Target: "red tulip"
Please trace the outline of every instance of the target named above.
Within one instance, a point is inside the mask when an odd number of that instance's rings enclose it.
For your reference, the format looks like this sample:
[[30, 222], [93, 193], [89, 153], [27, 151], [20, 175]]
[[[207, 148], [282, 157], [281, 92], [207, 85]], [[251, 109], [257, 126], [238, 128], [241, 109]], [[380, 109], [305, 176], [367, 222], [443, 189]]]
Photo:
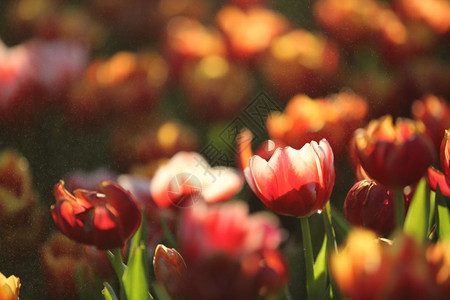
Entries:
[[267, 211], [249, 215], [247, 204], [236, 202], [232, 203], [209, 205], [199, 203], [182, 211], [178, 233], [178, 239], [181, 253], [187, 265], [186, 278], [180, 278], [181, 282], [179, 286], [186, 299], [256, 299], [260, 295], [275, 291], [288, 282], [288, 275], [286, 263], [277, 248], [281, 241], [281, 233], [278, 220]]
[[103, 182], [99, 187], [100, 193], [79, 189], [75, 190], [73, 195], [68, 192], [64, 187], [64, 182], [60, 181], [54, 188], [53, 192], [56, 199], [56, 204], [51, 207], [52, 214], [54, 222], [61, 232], [75, 241], [90, 245], [93, 245], [102, 250], [122, 247], [126, 241], [136, 232], [141, 222], [141, 213], [137, 204], [133, 196], [116, 184], [111, 182]]
[[430, 140], [424, 133], [424, 128], [422, 123], [417, 122], [407, 119], [398, 119], [394, 127], [391, 116], [385, 116], [377, 120], [372, 121], [363, 129], [356, 130], [354, 136], [356, 153], [362, 167], [369, 177], [378, 182], [391, 188], [401, 188], [416, 183], [421, 177], [425, 175], [427, 169], [432, 163], [434, 156], [434, 149]]
[[428, 168], [428, 179], [431, 189], [435, 191], [438, 185], [443, 195], [450, 196], [450, 148], [449, 144], [450, 140], [450, 130], [445, 130], [445, 135], [441, 143], [440, 156], [441, 165], [444, 173], [441, 172], [432, 167]]
[[309, 216], [322, 209], [329, 199], [334, 185], [335, 176], [334, 165], [334, 158], [332, 150], [327, 140], [323, 139], [318, 143], [313, 141], [304, 145], [300, 150], [296, 150], [290, 147], [278, 148], [268, 162], [256, 155], [250, 159], [249, 166], [244, 171], [249, 186], [266, 206], [273, 211], [280, 214], [301, 217]]
[[385, 187], [381, 185], [377, 185], [374, 181], [363, 180], [358, 182], [351, 188], [346, 197], [344, 204], [344, 210], [345, 216], [351, 225], [364, 227], [375, 231], [382, 235], [390, 233], [395, 228], [394, 209], [394, 203], [393, 194]]

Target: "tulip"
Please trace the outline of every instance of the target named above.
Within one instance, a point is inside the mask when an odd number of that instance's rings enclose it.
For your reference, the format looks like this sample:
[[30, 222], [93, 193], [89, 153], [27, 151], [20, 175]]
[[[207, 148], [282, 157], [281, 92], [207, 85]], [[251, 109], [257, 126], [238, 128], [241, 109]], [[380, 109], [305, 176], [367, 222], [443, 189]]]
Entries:
[[376, 238], [375, 233], [365, 230], [359, 229], [350, 233], [344, 246], [338, 252], [331, 255], [330, 262], [331, 271], [341, 292], [350, 299], [357, 300], [386, 299], [390, 300], [399, 299], [447, 299], [448, 295], [442, 293], [448, 283], [446, 274], [438, 276], [440, 270], [445, 270], [446, 266], [442, 261], [442, 249], [437, 249], [433, 254], [433, 245], [427, 250], [424, 245], [417, 244], [413, 238], [405, 235], [397, 236], [392, 243], [384, 243]]
[[441, 165], [443, 170], [443, 173], [439, 171], [432, 167], [428, 168], [428, 179], [431, 189], [435, 191], [438, 185], [443, 195], [450, 196], [450, 144], [449, 146], [450, 138], [450, 130], [445, 130], [445, 135], [441, 143], [440, 156]]
[[450, 128], [450, 105], [442, 98], [431, 94], [427, 95], [421, 99], [414, 102], [412, 106], [412, 112], [414, 119], [419, 120], [423, 122], [426, 128], [426, 133], [430, 138], [432, 140], [435, 147], [436, 151], [439, 151], [445, 129]]
[[151, 186], [151, 193], [154, 200], [162, 208], [173, 206], [180, 207], [192, 204], [203, 199], [208, 203], [213, 203], [226, 200], [230, 198], [240, 190], [243, 184], [243, 179], [234, 169], [226, 167], [211, 167], [205, 159], [197, 153], [193, 152], [180, 152], [172, 157], [168, 163], [160, 167], [156, 172], [153, 178]]
[[378, 3], [373, 0], [320, 0], [314, 3], [314, 13], [321, 27], [329, 34], [339, 41], [342, 46], [353, 49], [363, 42], [367, 41], [370, 37], [373, 30], [373, 25], [371, 21], [374, 15], [378, 10]]
[[276, 37], [286, 32], [290, 26], [288, 20], [281, 14], [263, 7], [254, 7], [244, 10], [232, 5], [222, 7], [216, 17], [216, 22], [218, 26], [223, 32], [228, 43], [231, 55], [236, 58], [246, 61], [251, 61], [269, 47], [272, 40]]
[[271, 88], [275, 91], [278, 96], [282, 98], [291, 97], [298, 93], [305, 93], [309, 95], [314, 95], [323, 94], [332, 89], [335, 82], [335, 75], [338, 68], [340, 55], [338, 49], [333, 42], [319, 35], [301, 29], [297, 29], [286, 33], [273, 39], [267, 49], [261, 55], [261, 59], [258, 59], [258, 67]]
[[187, 268], [183, 258], [175, 249], [168, 248], [163, 245], [159, 244], [156, 248], [153, 260], [153, 266], [155, 274], [156, 279], [160, 285], [161, 285], [172, 295], [177, 299], [182, 298], [177, 292], [179, 289], [180, 279], [181, 281], [187, 272]]
[[19, 298], [19, 293], [21, 285], [20, 280], [19, 278], [13, 275], [9, 276], [8, 278], [0, 272], [0, 299], [5, 300], [18, 300]]
[[[251, 145], [252, 140], [254, 139], [251, 131], [244, 127], [238, 135], [236, 139], [236, 151], [237, 153], [236, 162], [240, 170], [244, 171], [245, 168], [248, 167], [250, 158], [254, 155]], [[275, 151], [279, 147], [283, 147], [286, 145], [280, 141], [266, 140], [258, 146], [256, 150], [256, 154], [266, 160], [269, 160]]]
[[59, 230], [67, 236], [75, 241], [90, 245], [93, 245], [102, 250], [117, 248], [124, 246], [125, 242], [135, 233], [140, 225], [141, 219], [141, 213], [134, 197], [115, 183], [105, 181], [99, 187], [100, 193], [80, 189], [74, 190], [74, 195], [70, 194], [64, 187], [64, 182], [60, 181], [54, 188], [53, 193], [56, 199], [56, 204], [51, 207], [52, 216], [55, 223]]
[[424, 175], [434, 159], [434, 150], [431, 141], [424, 134], [424, 129], [423, 124], [407, 119], [398, 119], [394, 127], [391, 116], [385, 116], [377, 120], [372, 121], [363, 129], [356, 130], [354, 136], [356, 153], [362, 167], [369, 177], [378, 182], [391, 188], [401, 188], [416, 183]]
[[181, 212], [180, 224], [178, 228], [178, 240], [180, 247], [180, 252], [186, 262], [187, 268], [186, 276], [179, 286], [186, 299], [256, 299], [258, 295], [263, 295], [277, 290], [288, 282], [288, 275], [286, 263], [277, 249], [281, 241], [281, 233], [278, 220], [271, 214], [267, 212], [262, 212], [250, 215], [246, 204], [238, 202], [212, 205], [200, 203]]
[[383, 186], [377, 184], [373, 181], [363, 180], [358, 182], [351, 188], [346, 197], [344, 203], [344, 210], [345, 216], [349, 223], [354, 226], [361, 226], [373, 230], [382, 235], [390, 233], [395, 228], [394, 207], [393, 193]]
[[278, 148], [268, 162], [256, 155], [251, 158], [249, 162], [249, 166], [244, 171], [247, 182], [252, 190], [265, 205], [271, 210], [279, 214], [288, 215], [299, 217], [307, 217], [323, 209], [331, 194], [334, 184], [335, 177], [333, 152], [327, 140], [323, 139], [318, 143], [313, 141], [304, 145], [299, 151], [290, 147]]
[[32, 183], [31, 173], [27, 159], [15, 151], [16, 150], [5, 150], [0, 153], [0, 220], [6, 225], [5, 223], [14, 224], [18, 219], [20, 223], [23, 221], [23, 217], [35, 203], [35, 198]]
[[450, 4], [444, 0], [396, 0], [394, 3], [395, 8], [400, 15], [411, 21], [418, 21], [424, 23], [436, 32], [442, 34], [448, 33], [450, 30]]
[[[245, 66], [229, 61], [226, 57], [215, 55], [211, 55], [203, 58], [197, 61], [190, 61], [185, 64], [180, 75], [180, 84], [183, 92], [188, 103], [188, 107], [199, 117], [210, 121], [220, 119], [228, 120], [237, 115], [251, 95], [252, 93], [253, 82], [251, 73]], [[237, 85], [241, 87], [238, 89], [233, 89]]]
[[326, 138], [333, 148], [333, 152], [337, 155], [345, 152], [349, 141], [354, 130], [363, 125], [364, 120], [368, 112], [368, 105], [365, 99], [355, 94], [344, 92], [328, 96], [325, 98], [321, 98], [313, 99], [305, 95], [299, 94], [290, 99], [284, 113], [274, 112], [270, 114], [266, 122], [267, 130], [271, 138], [276, 141], [280, 141], [295, 148], [300, 147], [310, 140], [316, 140], [322, 138]]

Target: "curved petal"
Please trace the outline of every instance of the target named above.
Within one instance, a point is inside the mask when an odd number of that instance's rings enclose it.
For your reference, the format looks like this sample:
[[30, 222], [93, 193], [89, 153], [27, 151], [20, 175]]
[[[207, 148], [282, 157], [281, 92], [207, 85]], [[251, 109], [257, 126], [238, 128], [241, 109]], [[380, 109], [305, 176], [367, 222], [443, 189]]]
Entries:
[[121, 247], [124, 245], [126, 238], [123, 231], [122, 225], [116, 216], [104, 206], [99, 206], [94, 209], [93, 224], [93, 244], [98, 248], [103, 250], [116, 248]]
[[254, 186], [256, 188], [255, 193], [261, 195], [260, 199], [266, 204], [266, 202], [269, 202], [279, 196], [276, 175], [272, 168], [269, 166], [267, 161], [258, 156], [254, 156], [250, 159], [249, 164], [250, 176], [253, 180]]
[[216, 179], [213, 184], [206, 187], [202, 190], [202, 194], [206, 202], [211, 203], [217, 202], [231, 198], [234, 195], [242, 188], [243, 183], [243, 179], [234, 169], [228, 168], [213, 168], [213, 170], [216, 175]]
[[450, 196], [450, 179], [445, 176], [444, 174], [432, 167], [429, 167], [427, 175], [430, 186], [434, 192], [439, 184], [439, 189], [441, 190], [442, 194], [446, 196]]
[[[105, 197], [108, 209], [118, 218], [121, 226], [123, 230], [123, 237], [121, 238], [127, 239], [136, 232], [140, 225], [142, 217], [140, 209], [136, 201], [133, 196], [130, 192], [126, 191], [116, 184], [112, 182], [103, 182], [100, 186], [100, 191], [105, 194]], [[112, 208], [116, 211], [112, 211], [111, 207]]]

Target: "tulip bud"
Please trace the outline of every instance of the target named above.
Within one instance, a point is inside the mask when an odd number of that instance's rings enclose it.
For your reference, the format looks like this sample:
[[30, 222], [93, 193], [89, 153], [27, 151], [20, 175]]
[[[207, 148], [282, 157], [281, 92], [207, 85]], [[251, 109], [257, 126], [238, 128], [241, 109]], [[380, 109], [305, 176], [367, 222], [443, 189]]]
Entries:
[[377, 184], [373, 181], [363, 180], [358, 182], [351, 188], [346, 197], [344, 204], [344, 210], [345, 216], [349, 223], [354, 226], [361, 226], [373, 230], [382, 235], [385, 235], [391, 232], [395, 228], [394, 207], [394, 201], [392, 193], [386, 187]]
[[155, 254], [153, 260], [153, 266], [156, 278], [159, 284], [165, 288], [171, 296], [177, 299], [181, 298], [180, 297], [179, 292], [181, 282], [184, 278], [186, 276], [187, 268], [183, 258], [175, 249], [168, 248], [161, 244], [156, 246]]

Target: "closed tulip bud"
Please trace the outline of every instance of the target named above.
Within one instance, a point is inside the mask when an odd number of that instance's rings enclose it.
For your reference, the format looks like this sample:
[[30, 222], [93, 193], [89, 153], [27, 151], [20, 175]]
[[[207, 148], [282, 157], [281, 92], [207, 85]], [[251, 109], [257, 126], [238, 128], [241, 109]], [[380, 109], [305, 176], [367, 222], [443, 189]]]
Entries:
[[328, 201], [334, 185], [335, 176], [333, 151], [327, 140], [323, 139], [318, 143], [313, 141], [304, 145], [299, 151], [290, 147], [278, 148], [268, 161], [256, 155], [251, 158], [249, 162], [249, 166], [244, 171], [247, 182], [252, 190], [265, 205], [271, 210], [279, 214], [300, 217], [310, 216], [323, 208]]
[[394, 207], [394, 201], [392, 192], [385, 187], [377, 184], [373, 181], [363, 180], [358, 182], [351, 188], [346, 197], [344, 204], [344, 209], [345, 217], [351, 225], [364, 227], [373, 230], [382, 235], [390, 233], [395, 228]]
[[394, 127], [393, 121], [391, 116], [385, 116], [379, 119], [371, 121], [366, 127], [356, 130], [354, 136], [356, 153], [362, 167], [369, 177], [378, 182], [391, 188], [401, 188], [418, 182], [420, 178], [426, 174], [427, 169], [433, 161], [434, 157], [434, 150], [431, 142], [428, 137], [424, 135], [424, 128], [422, 123], [417, 122], [407, 119], [398, 119]]
[[70, 238], [78, 242], [90, 245], [93, 245], [102, 250], [123, 247], [125, 243], [137, 230], [141, 222], [141, 213], [136, 201], [132, 195], [116, 184], [111, 182], [103, 182], [99, 188], [101, 193], [79, 189], [74, 191], [74, 195], [70, 194], [64, 187], [64, 183], [62, 181], [55, 185], [53, 192], [56, 200], [56, 204], [51, 206], [51, 210], [54, 222], [60, 231]]
[[9, 276], [8, 278], [1, 273], [0, 274], [0, 299], [5, 300], [19, 300], [19, 293], [21, 285], [20, 280], [19, 278], [13, 275]]
[[169, 294], [175, 298], [179, 299], [180, 297], [179, 293], [180, 285], [179, 287], [180, 282], [186, 274], [187, 268], [183, 258], [175, 249], [168, 248], [163, 245], [159, 244], [156, 248], [155, 253], [153, 260], [153, 266], [156, 278], [159, 284], [163, 286], [167, 290]]

